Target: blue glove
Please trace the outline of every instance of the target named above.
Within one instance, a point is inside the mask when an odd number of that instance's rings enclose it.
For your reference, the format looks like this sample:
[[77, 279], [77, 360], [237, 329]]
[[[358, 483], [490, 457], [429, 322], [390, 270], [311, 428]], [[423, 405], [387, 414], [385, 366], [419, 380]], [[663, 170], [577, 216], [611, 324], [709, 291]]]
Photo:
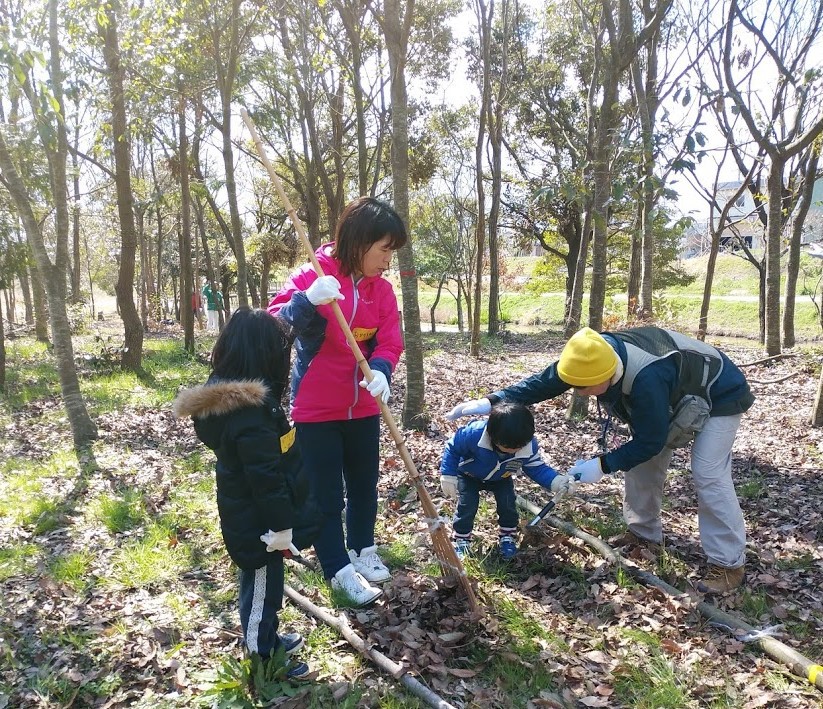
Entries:
[[570, 469], [568, 474], [576, 480], [582, 483], [595, 483], [600, 481], [604, 476], [601, 465], [600, 458], [593, 458], [585, 461], [581, 460], [577, 461], [574, 466]]
[[465, 401], [453, 408], [445, 417], [449, 420], [454, 420], [458, 418], [470, 415], [486, 415], [490, 413], [491, 409], [491, 403], [487, 397], [475, 400]]
[[372, 370], [373, 379], [370, 382], [365, 379], [360, 381], [360, 386], [363, 387], [376, 398], [382, 398], [384, 403], [388, 403], [390, 396], [390, 386], [384, 373], [378, 370]]

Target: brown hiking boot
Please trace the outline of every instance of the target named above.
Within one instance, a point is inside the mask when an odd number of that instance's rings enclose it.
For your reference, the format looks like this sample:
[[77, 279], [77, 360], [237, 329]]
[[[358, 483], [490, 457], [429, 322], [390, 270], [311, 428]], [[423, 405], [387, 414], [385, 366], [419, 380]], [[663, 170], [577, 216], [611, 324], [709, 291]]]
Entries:
[[660, 555], [663, 550], [663, 544], [640, 537], [630, 530], [627, 530], [616, 537], [609, 538], [609, 542], [612, 546], [619, 547], [641, 547], [646, 549], [656, 557]]
[[744, 564], [738, 567], [730, 568], [709, 564], [707, 573], [697, 584], [696, 588], [699, 592], [709, 594], [716, 594], [725, 593], [740, 587], [743, 583], [745, 575], [745, 569]]

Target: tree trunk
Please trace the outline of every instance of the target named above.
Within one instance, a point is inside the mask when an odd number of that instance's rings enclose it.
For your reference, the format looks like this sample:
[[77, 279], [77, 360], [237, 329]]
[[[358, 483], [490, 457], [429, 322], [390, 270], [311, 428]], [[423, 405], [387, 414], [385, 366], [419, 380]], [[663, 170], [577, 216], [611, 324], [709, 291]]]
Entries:
[[[3, 320], [2, 304], [0, 302], [0, 392], [5, 392], [6, 367], [5, 328]], [[11, 281], [11, 287], [13, 287], [13, 281]]]
[[355, 105], [358, 154], [358, 187], [360, 197], [369, 194], [369, 179], [368, 158], [369, 154], [366, 137], [366, 125], [364, 101], [361, 73], [363, 63], [362, 58], [361, 24], [363, 16], [358, 16], [354, 9], [363, 7], [358, 1], [350, 4], [338, 1], [337, 6], [350, 45], [351, 55], [351, 87]]
[[611, 164], [614, 138], [618, 116], [615, 109], [619, 79], [617, 67], [611, 65], [603, 68], [606, 73], [604, 80], [603, 93], [596, 133], [594, 158], [593, 162], [594, 192], [592, 203], [593, 236], [592, 241], [592, 277], [590, 295], [588, 326], [599, 332], [602, 328], [605, 300], [607, 268], [607, 245], [611, 190]]
[[[658, 61], [659, 29], [650, 38], [645, 48], [645, 80], [642, 73], [640, 57], [636, 57], [632, 63], [632, 73], [634, 81], [640, 117], [642, 140], [641, 174], [642, 182], [640, 203], [641, 255], [639, 298], [637, 313], [641, 320], [650, 320], [653, 315], [653, 260], [656, 247], [653, 228], [654, 218], [653, 214], [657, 200], [658, 193], [654, 171], [655, 165], [654, 131], [659, 104], [658, 75]], [[650, 3], [646, 0], [643, 4], [644, 23], [648, 25], [654, 20], [654, 12]]]
[[195, 346], [194, 337], [194, 304], [197, 300], [194, 291], [194, 280], [192, 274], [191, 206], [191, 196], [189, 180], [188, 137], [186, 123], [186, 101], [185, 96], [182, 92], [182, 81], [178, 88], [181, 92], [178, 109], [179, 127], [179, 149], [178, 153], [180, 174], [181, 204], [180, 256], [181, 296], [181, 318], [184, 335], [184, 348], [193, 355]]
[[[634, 211], [634, 222], [631, 228], [630, 256], [627, 283], [627, 317], [632, 321], [638, 314], [640, 298], [641, 269], [642, 249], [643, 215], [644, 206], [641, 186], [641, 194], [637, 200]], [[638, 170], [641, 175], [642, 170]]]
[[19, 274], [20, 288], [23, 295], [24, 307], [24, 319], [25, 323], [30, 325], [34, 323], [34, 311], [32, 290], [31, 283], [29, 276], [29, 272], [33, 265], [32, 260], [28, 252]]
[[[391, 73], [391, 95], [392, 145], [391, 154], [394, 207], [407, 226], [409, 217], [408, 101], [405, 74], [409, 36], [414, 10], [414, 0], [409, 0], [401, 4], [401, 0], [385, 0], [385, 33]], [[412, 242], [410, 238], [405, 246], [397, 252], [403, 300], [403, 322], [407, 379], [402, 421], [404, 427], [419, 430], [424, 429], [429, 420], [424, 411], [425, 405], [425, 386], [417, 279]]]
[[[41, 282], [45, 284], [48, 297], [54, 349], [62, 395], [76, 450], [84, 448], [97, 437], [97, 429], [89, 415], [82, 397], [74, 361], [74, 353], [66, 307], [66, 279], [68, 254], [67, 163], [68, 146], [64, 120], [58, 120], [51, 126], [43, 115], [36, 121], [43, 146], [55, 146], [43, 152], [48, 158], [50, 179], [55, 211], [55, 264], [51, 263], [43, 234], [38, 224], [25, 187], [20, 177], [4, 138], [0, 130], [0, 167], [24, 229], [35, 259]], [[50, 73], [51, 86], [60, 115], [65, 115], [63, 100], [63, 79], [59, 50], [57, 0], [50, 0], [48, 6], [49, 23]], [[39, 104], [33, 95], [29, 94], [32, 110], [37, 113]]]
[[[81, 302], [81, 263], [80, 240], [80, 207], [81, 201], [80, 192], [79, 162], [76, 152], [72, 152], [72, 180], [73, 194], [72, 217], [72, 257], [70, 273], [71, 277], [71, 298], [74, 303]], [[74, 147], [78, 148], [80, 127], [79, 116], [75, 127], [74, 140]]]
[[780, 324], [780, 270], [783, 220], [782, 212], [784, 163], [782, 157], [773, 155], [768, 180], [769, 203], [767, 208], [769, 212], [766, 247], [765, 334], [765, 345], [767, 356], [773, 356], [781, 352]]
[[821, 370], [819, 383], [811, 418], [811, 422], [814, 427], [823, 427], [823, 366]]
[[[237, 284], [238, 306], [249, 306], [248, 273], [237, 194], [232, 138], [232, 104], [234, 97], [234, 89], [239, 60], [239, 17], [241, 4], [240, 0], [231, 0], [231, 16], [229, 22], [229, 39], [228, 56], [223, 67], [226, 73], [218, 72], [218, 87], [220, 91], [222, 114], [221, 130], [222, 144], [222, 152], [225, 174], [225, 187], [229, 206], [232, 237], [237, 265]], [[224, 293], [227, 302], [229, 297], [229, 293]]]
[[795, 313], [796, 290], [800, 263], [800, 250], [804, 224], [812, 201], [820, 154], [819, 149], [813, 146], [802, 170], [803, 177], [800, 200], [793, 216], [791, 240], [787, 262], [787, 274], [785, 288], [785, 303], [783, 315], [783, 346], [788, 349], [796, 344], [794, 317]]
[[104, 42], [103, 52], [112, 113], [112, 134], [118, 214], [120, 224], [121, 246], [118, 279], [115, 287], [118, 309], [123, 322], [125, 344], [120, 362], [124, 368], [134, 371], [140, 371], [142, 366], [143, 328], [134, 300], [135, 265], [137, 244], [131, 184], [131, 159], [124, 93], [124, 71], [120, 55], [117, 13], [119, 8], [116, 0], [105, 7], [105, 23], [98, 23], [98, 31]]
[[485, 206], [485, 191], [483, 179], [484, 151], [486, 136], [486, 123], [491, 111], [491, 85], [490, 81], [491, 53], [491, 29], [494, 10], [494, 0], [488, 10], [484, 0], [475, 0], [475, 8], [478, 29], [480, 54], [479, 61], [482, 71], [483, 81], [478, 121], [478, 127], [475, 151], [477, 206], [474, 300], [471, 312], [471, 332], [470, 355], [479, 358], [480, 350], [480, 318], [482, 303], [482, 291], [484, 268], [486, 223]]
[[[500, 329], [499, 274], [499, 243], [498, 230], [502, 185], [502, 150], [504, 115], [508, 91], [508, 46], [510, 30], [509, 19], [509, 0], [501, 0], [501, 21], [502, 45], [499, 51], [500, 57], [500, 74], [498, 78], [497, 93], [494, 99], [494, 110], [489, 111], [489, 138], [492, 150], [492, 163], [491, 170], [492, 192], [488, 226], [489, 252], [489, 269], [488, 334], [497, 335]], [[491, 72], [493, 67], [486, 67], [485, 71]]]

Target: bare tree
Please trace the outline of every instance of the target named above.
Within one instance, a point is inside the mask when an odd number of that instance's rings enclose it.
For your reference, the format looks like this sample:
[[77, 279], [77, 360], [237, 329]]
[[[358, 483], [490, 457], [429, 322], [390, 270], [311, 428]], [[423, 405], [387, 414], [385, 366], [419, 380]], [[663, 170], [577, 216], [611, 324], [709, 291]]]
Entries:
[[486, 130], [488, 118], [491, 112], [491, 39], [494, 10], [494, 0], [487, 5], [485, 0], [473, 0], [479, 40], [479, 54], [480, 64], [483, 69], [481, 75], [481, 95], [475, 151], [477, 206], [476, 235], [476, 255], [474, 293], [474, 302], [471, 314], [471, 337], [470, 352], [472, 356], [478, 357], [480, 353], [480, 319], [484, 270], [486, 230], [484, 173], [484, 150], [486, 139]]
[[106, 67], [105, 75], [108, 87], [111, 106], [112, 144], [115, 166], [115, 181], [120, 233], [121, 237], [118, 279], [115, 287], [118, 309], [124, 325], [125, 344], [121, 357], [121, 364], [125, 368], [139, 372], [142, 366], [143, 326], [134, 299], [135, 266], [137, 250], [137, 241], [131, 180], [131, 154], [124, 89], [124, 67], [121, 61], [118, 31], [118, 21], [119, 3], [115, 0], [106, 4], [104, 13], [97, 15], [98, 31], [103, 41], [103, 54]]
[[[408, 57], [409, 41], [415, 10], [415, 0], [385, 0], [382, 21], [391, 74], [391, 116], [392, 138], [391, 157], [394, 206], [405, 223], [409, 225], [409, 173], [408, 100], [405, 69]], [[416, 271], [412, 240], [410, 238], [404, 247], [399, 250], [398, 256], [403, 302], [403, 319], [407, 381], [402, 420], [405, 427], [419, 430], [425, 427], [429, 420], [425, 412], [425, 380], [423, 366], [423, 353]]]
[[[751, 0], [730, 0], [727, 10], [722, 53], [722, 75], [725, 90], [753, 141], [766, 155], [769, 165], [766, 193], [765, 293], [764, 342], [767, 354], [774, 355], [781, 351], [780, 324], [780, 285], [782, 233], [795, 196], [785, 183], [789, 162], [808, 148], [823, 132], [823, 81], [814, 58], [823, 22], [823, 3], [798, 0], [780, 3], [767, 0], [765, 7]], [[767, 85], [771, 105], [766, 105], [764, 90]], [[763, 81], [770, 75], [773, 81]]]
[[[38, 94], [30, 75], [33, 57], [15, 57], [12, 74], [22, 79], [20, 86], [37, 118], [35, 122], [41, 146], [48, 163], [49, 179], [54, 211], [54, 258], [52, 262], [41, 227], [35, 215], [35, 208], [14, 159], [7, 135], [8, 127], [3, 116], [0, 126], [0, 179], [9, 192], [33, 252], [41, 282], [45, 285], [48, 298], [51, 326], [62, 396], [76, 449], [84, 449], [97, 435], [97, 429], [89, 415], [80, 391], [66, 306], [67, 291], [69, 216], [67, 199], [68, 191], [67, 173], [68, 143], [66, 128], [58, 19], [57, 0], [48, 0], [48, 31], [50, 95]], [[45, 107], [55, 106], [55, 111]]]

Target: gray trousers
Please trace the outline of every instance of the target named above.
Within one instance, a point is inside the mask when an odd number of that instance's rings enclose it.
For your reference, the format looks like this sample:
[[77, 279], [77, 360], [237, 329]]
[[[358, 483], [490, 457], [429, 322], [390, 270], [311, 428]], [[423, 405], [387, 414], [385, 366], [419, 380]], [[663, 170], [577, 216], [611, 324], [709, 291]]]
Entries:
[[[731, 477], [731, 451], [742, 415], [710, 418], [692, 443], [691, 469], [698, 499], [698, 519], [701, 545], [709, 562], [718, 566], [730, 568], [744, 564], [746, 536], [744, 519]], [[665, 479], [673, 451], [665, 447], [658, 455], [626, 472], [623, 507], [624, 518], [630, 530], [639, 536], [657, 542], [663, 542], [661, 507]]]

